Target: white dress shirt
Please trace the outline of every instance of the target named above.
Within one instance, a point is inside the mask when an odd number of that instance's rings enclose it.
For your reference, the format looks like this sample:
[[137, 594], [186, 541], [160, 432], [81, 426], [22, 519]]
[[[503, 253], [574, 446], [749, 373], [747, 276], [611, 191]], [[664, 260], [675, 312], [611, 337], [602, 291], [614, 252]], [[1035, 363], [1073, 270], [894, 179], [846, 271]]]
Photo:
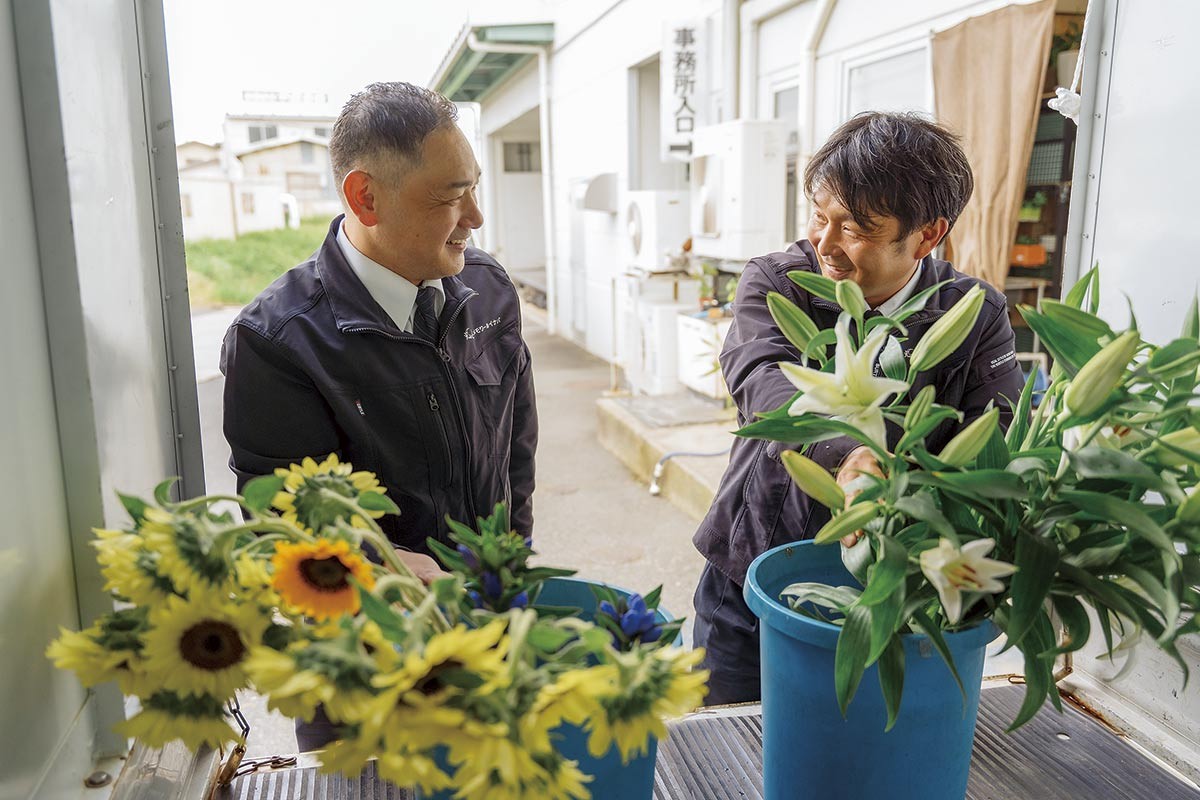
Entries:
[[[337, 242], [346, 260], [373, 298], [400, 329], [408, 333], [413, 333], [413, 319], [418, 287], [406, 279], [362, 254], [353, 244], [346, 235], [343, 222], [338, 231]], [[439, 317], [445, 303], [445, 292], [441, 278], [423, 281], [421, 286], [430, 286], [436, 289], [434, 308]]]

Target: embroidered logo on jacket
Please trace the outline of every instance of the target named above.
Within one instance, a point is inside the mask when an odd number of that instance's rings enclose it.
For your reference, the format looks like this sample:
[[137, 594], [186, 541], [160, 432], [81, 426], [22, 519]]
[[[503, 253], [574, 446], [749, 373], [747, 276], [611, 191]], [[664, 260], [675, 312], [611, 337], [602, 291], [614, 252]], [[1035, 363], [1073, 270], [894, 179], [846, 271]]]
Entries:
[[501, 320], [499, 317], [477, 327], [468, 329], [464, 333], [465, 339], [469, 340], [475, 338], [478, 334], [499, 324]]

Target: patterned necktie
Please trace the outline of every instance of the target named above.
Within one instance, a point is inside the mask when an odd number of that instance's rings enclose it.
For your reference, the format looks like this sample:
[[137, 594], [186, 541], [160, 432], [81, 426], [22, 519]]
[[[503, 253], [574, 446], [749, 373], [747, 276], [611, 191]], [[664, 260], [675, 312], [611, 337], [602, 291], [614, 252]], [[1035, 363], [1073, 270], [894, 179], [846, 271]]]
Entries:
[[435, 296], [438, 290], [431, 286], [421, 286], [418, 291], [413, 316], [413, 334], [436, 345], [438, 341], [439, 328], [437, 314], [435, 308]]

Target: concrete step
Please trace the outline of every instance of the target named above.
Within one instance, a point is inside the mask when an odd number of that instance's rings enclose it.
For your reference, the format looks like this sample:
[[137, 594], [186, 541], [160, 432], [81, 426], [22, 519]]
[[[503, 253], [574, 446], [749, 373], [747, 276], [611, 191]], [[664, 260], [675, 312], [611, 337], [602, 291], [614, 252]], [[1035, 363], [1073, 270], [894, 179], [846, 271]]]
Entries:
[[654, 468], [665, 455], [674, 454], [663, 463], [662, 475], [657, 479], [658, 496], [667, 500], [697, 521], [708, 511], [728, 461], [728, 450], [734, 439], [732, 432], [737, 427], [734, 411], [692, 395], [671, 395], [659, 398], [603, 397], [597, 400], [598, 427], [597, 436], [602, 446], [624, 463], [651, 490]]

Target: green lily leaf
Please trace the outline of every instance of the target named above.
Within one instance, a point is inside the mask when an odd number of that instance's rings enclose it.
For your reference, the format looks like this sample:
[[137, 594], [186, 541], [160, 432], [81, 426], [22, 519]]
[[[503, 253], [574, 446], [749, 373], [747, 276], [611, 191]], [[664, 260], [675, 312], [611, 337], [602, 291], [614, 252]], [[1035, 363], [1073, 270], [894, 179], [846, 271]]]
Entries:
[[1134, 484], [1157, 491], [1162, 489], [1163, 481], [1157, 473], [1125, 452], [1095, 445], [1091, 445], [1074, 451], [1066, 451], [1071, 465], [1082, 478], [1117, 480]]
[[876, 537], [880, 548], [875, 562], [868, 571], [868, 581], [865, 589], [858, 602], [865, 606], [876, 606], [895, 593], [898, 587], [902, 585], [907, 573], [908, 558], [907, 550], [896, 540], [886, 535]]
[[932, 474], [936, 481], [957, 492], [990, 499], [1025, 499], [1030, 492], [1019, 476], [1005, 470], [990, 469], [980, 469], [969, 472], [937, 472]]
[[1054, 320], [1078, 335], [1096, 340], [1103, 338], [1110, 340], [1115, 339], [1116, 335], [1108, 324], [1097, 316], [1051, 299], [1044, 299], [1038, 308], [1044, 316]]
[[871, 618], [871, 610], [858, 604], [847, 609], [847, 616], [838, 640], [835, 652], [835, 686], [839, 705], [843, 718], [846, 716], [848, 705], [852, 701], [865, 670], [869, 647]]
[[787, 277], [794, 283], [811, 294], [831, 302], [837, 303], [836, 282], [820, 274], [801, 270], [787, 272]]
[[890, 731], [896, 723], [900, 709], [905, 673], [905, 655], [902, 640], [899, 636], [894, 636], [889, 641], [878, 661], [878, 674], [881, 688], [888, 714], [888, 720], [884, 732]]
[[1014, 563], [1018, 570], [1012, 577], [1009, 594], [1012, 599], [1012, 606], [1007, 633], [1008, 640], [1005, 648], [1020, 644], [1037, 619], [1056, 573], [1059, 561], [1059, 549], [1053, 542], [1022, 532], [1018, 533]]
[[1090, 339], [1075, 332], [1059, 321], [1042, 314], [1025, 305], [1017, 308], [1030, 327], [1037, 333], [1048, 350], [1058, 364], [1065, 368], [1069, 376], [1074, 376], [1090, 358], [1100, 351], [1102, 345], [1095, 339]]

